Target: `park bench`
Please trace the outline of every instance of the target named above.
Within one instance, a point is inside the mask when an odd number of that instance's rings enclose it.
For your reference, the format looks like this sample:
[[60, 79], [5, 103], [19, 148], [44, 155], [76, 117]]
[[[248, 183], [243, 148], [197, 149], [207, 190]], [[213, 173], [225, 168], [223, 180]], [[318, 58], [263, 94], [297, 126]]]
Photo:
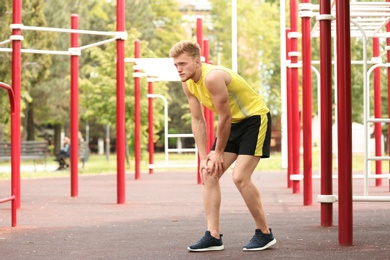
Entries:
[[[48, 147], [48, 142], [46, 141], [21, 141], [21, 143], [20, 156], [21, 160], [33, 160], [34, 164], [34, 169], [36, 172], [36, 164], [40, 162], [44, 164], [46, 171], [46, 159]], [[0, 142], [0, 161], [7, 161], [11, 160], [11, 144], [10, 142], [6, 142], [2, 141], [4, 142]]]

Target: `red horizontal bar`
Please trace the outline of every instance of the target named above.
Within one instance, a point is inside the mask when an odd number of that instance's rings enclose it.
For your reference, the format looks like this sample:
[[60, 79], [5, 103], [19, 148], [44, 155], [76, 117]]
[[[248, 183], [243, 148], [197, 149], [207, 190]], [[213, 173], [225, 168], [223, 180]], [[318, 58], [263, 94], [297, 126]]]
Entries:
[[15, 198], [14, 194], [13, 196], [6, 198], [0, 199], [0, 203], [3, 203], [14, 200]]

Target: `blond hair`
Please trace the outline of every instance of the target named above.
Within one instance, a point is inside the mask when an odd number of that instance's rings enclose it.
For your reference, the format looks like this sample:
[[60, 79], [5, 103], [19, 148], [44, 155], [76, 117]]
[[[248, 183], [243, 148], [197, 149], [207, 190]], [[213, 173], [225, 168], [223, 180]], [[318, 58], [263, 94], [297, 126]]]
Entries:
[[184, 53], [186, 53], [193, 58], [200, 58], [200, 49], [199, 44], [184, 40], [177, 43], [171, 48], [169, 52], [169, 56], [172, 58], [176, 58]]

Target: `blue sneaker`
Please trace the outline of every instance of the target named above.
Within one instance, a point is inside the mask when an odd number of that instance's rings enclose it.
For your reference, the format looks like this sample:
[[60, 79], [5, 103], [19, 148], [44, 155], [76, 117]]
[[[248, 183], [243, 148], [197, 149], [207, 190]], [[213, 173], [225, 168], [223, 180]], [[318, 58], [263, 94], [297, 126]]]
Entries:
[[243, 247], [244, 252], [245, 251], [257, 251], [264, 250], [270, 247], [275, 244], [276, 244], [276, 240], [273, 235], [271, 228], [270, 230], [270, 234], [263, 234], [260, 229], [255, 229], [255, 234], [247, 245]]
[[214, 238], [216, 237], [211, 236], [210, 231], [206, 231], [204, 236], [196, 243], [188, 247], [187, 249], [194, 252], [216, 251], [223, 250], [224, 246], [222, 240], [222, 234], [220, 234], [220, 239]]

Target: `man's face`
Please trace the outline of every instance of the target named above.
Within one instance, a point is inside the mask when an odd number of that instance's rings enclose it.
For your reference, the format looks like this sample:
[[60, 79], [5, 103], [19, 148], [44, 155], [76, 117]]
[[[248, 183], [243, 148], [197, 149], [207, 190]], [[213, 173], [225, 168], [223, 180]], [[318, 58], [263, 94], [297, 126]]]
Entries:
[[182, 82], [184, 82], [192, 78], [193, 80], [196, 73], [196, 69], [199, 67], [200, 61], [199, 57], [194, 59], [186, 53], [184, 53], [179, 56], [175, 58], [174, 59], [174, 64], [176, 68]]

